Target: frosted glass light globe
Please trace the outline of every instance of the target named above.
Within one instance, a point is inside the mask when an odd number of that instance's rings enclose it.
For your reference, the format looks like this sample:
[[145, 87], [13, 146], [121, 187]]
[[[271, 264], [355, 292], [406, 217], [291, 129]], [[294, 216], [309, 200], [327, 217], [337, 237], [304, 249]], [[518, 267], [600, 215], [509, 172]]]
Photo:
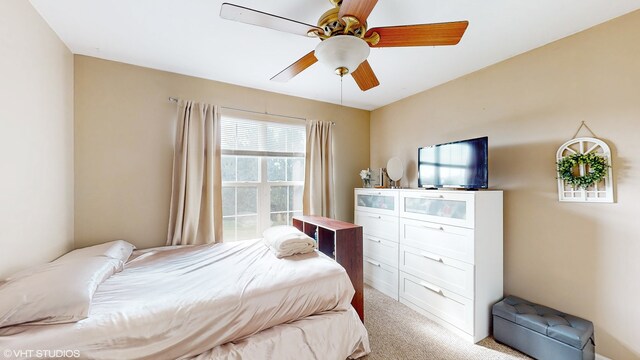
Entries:
[[370, 52], [370, 47], [365, 41], [357, 37], [349, 35], [339, 35], [327, 39], [319, 43], [315, 50], [315, 56], [321, 63], [329, 67], [339, 75], [344, 75], [355, 71], [364, 60], [366, 60]]

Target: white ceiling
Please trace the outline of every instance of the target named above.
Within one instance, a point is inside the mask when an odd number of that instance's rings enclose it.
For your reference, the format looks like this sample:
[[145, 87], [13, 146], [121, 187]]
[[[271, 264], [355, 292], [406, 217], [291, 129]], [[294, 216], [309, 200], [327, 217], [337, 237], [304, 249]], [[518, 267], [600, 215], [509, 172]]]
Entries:
[[[102, 58], [290, 95], [340, 104], [340, 78], [318, 62], [287, 83], [272, 82], [268, 79], [316, 47], [318, 40], [221, 19], [219, 13], [222, 0], [30, 0], [33, 5], [73, 53]], [[639, 0], [484, 0], [380, 0], [367, 21], [370, 27], [468, 20], [470, 24], [460, 43], [456, 46], [372, 49], [368, 60], [382, 85], [365, 92], [361, 91], [350, 76], [343, 79], [343, 105], [370, 110], [377, 108], [588, 28], [640, 8]], [[226, 0], [232, 3], [315, 25], [322, 13], [332, 7], [328, 0]]]

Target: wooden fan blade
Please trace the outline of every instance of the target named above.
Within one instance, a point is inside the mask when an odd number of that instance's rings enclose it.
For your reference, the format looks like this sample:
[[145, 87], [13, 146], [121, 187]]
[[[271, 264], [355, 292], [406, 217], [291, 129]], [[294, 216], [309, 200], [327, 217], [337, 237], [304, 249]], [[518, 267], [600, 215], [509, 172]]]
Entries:
[[371, 47], [394, 47], [425, 46], [456, 45], [461, 39], [468, 25], [468, 21], [428, 24], [399, 26], [372, 28], [365, 35], [369, 36], [375, 32], [379, 34], [380, 38], [379, 42]]
[[308, 36], [309, 31], [316, 31], [321, 34], [324, 34], [323, 29], [313, 25], [307, 24], [294, 20], [240, 6], [227, 3], [223, 3], [221, 7], [220, 16], [225, 19], [263, 27], [304, 36]]
[[314, 50], [310, 52], [292, 64], [270, 79], [271, 80], [281, 82], [286, 82], [300, 73], [318, 61], [314, 54]]
[[351, 73], [352, 76], [362, 91], [366, 91], [380, 84], [371, 67], [367, 60], [366, 60], [360, 64], [360, 65], [355, 71]]
[[368, 17], [377, 3], [378, 0], [343, 0], [340, 6], [339, 15], [339, 20], [346, 16], [352, 16], [358, 19], [361, 24], [365, 23]]

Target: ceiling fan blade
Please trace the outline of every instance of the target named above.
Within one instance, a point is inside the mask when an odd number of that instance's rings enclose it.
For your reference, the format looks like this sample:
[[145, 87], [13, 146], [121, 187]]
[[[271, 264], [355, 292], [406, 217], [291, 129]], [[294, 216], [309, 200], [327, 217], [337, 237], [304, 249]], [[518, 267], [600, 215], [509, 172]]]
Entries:
[[314, 50], [310, 52], [292, 64], [270, 79], [271, 80], [281, 82], [286, 82], [300, 73], [318, 61], [314, 54]]
[[352, 16], [358, 19], [361, 24], [365, 23], [368, 17], [377, 3], [378, 0], [343, 0], [340, 6], [339, 15], [339, 20], [346, 16]]
[[393, 47], [426, 46], [453, 45], [458, 44], [468, 25], [468, 21], [427, 24], [385, 27], [373, 28], [368, 31], [366, 36], [370, 36], [374, 32], [379, 34], [380, 38], [379, 42], [371, 47]]
[[354, 79], [362, 91], [366, 91], [380, 84], [371, 67], [367, 60], [363, 61], [359, 67], [351, 74]]
[[321, 34], [324, 33], [323, 29], [316, 26], [304, 23], [294, 20], [240, 6], [227, 3], [223, 3], [221, 7], [220, 16], [225, 19], [263, 27], [304, 36], [308, 36], [309, 31], [316, 31]]

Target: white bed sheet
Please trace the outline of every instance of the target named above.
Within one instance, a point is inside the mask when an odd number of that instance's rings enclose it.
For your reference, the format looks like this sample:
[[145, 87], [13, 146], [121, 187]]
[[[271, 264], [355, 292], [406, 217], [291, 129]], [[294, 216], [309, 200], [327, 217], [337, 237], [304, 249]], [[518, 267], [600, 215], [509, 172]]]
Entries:
[[344, 269], [319, 252], [278, 259], [259, 240], [212, 245], [165, 248], [137, 252], [122, 272], [116, 274], [100, 285], [94, 296], [88, 318], [72, 324], [17, 326], [0, 329], [0, 348], [15, 350], [78, 350], [82, 358], [109, 359], [148, 359], [192, 357], [233, 340], [242, 339], [279, 324], [290, 322], [318, 313], [349, 310], [354, 290]]
[[267, 359], [282, 360], [332, 360], [355, 359], [370, 353], [370, 347], [367, 332], [354, 308], [344, 311], [332, 311], [310, 316], [300, 320], [290, 323], [278, 325], [247, 338], [218, 346], [195, 357], [191, 360], [263, 360]]

